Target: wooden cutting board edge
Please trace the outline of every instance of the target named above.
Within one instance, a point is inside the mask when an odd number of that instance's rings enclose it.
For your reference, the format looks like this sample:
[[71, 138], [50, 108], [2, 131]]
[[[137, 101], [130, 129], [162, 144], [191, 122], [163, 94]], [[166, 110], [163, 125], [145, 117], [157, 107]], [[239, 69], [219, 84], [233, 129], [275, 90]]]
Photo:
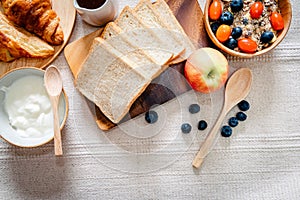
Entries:
[[76, 81], [78, 73], [80, 70], [82, 64], [86, 58], [88, 54], [89, 51], [74, 51], [74, 49], [90, 49], [91, 46], [94, 38], [100, 35], [103, 30], [103, 28], [99, 28], [98, 30], [91, 33], [67, 45], [64, 50], [64, 54], [67, 61], [75, 79]]

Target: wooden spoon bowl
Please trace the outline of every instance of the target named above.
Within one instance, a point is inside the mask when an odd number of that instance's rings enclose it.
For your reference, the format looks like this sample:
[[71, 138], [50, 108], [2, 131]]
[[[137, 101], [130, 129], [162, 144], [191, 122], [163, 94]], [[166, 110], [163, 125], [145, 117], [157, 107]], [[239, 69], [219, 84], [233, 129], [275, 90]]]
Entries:
[[204, 14], [204, 18], [205, 28], [210, 38], [215, 45], [221, 50], [233, 56], [235, 56], [245, 58], [252, 58], [252, 57], [261, 55], [268, 52], [274, 48], [283, 40], [287, 33], [289, 29], [291, 23], [292, 15], [292, 10], [290, 0], [279, 0], [279, 7], [281, 11], [281, 14], [283, 18], [284, 22], [284, 29], [280, 31], [276, 41], [266, 48], [260, 51], [253, 53], [244, 53], [232, 50], [228, 48], [220, 42], [218, 40], [215, 35], [212, 31], [210, 25], [210, 21], [208, 15], [208, 10], [212, 0], [207, 0], [205, 6]]

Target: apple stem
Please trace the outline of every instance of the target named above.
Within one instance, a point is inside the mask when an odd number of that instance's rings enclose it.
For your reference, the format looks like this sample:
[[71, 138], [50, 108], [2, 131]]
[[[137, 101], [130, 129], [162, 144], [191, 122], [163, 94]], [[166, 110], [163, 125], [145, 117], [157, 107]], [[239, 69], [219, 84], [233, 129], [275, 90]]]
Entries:
[[213, 70], [209, 72], [208, 77], [213, 79], [215, 76], [215, 74]]

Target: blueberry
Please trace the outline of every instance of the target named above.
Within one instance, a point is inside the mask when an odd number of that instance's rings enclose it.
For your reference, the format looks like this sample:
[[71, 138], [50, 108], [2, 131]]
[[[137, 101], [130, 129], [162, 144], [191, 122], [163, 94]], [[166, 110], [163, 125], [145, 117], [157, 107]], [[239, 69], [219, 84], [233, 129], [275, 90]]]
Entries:
[[270, 43], [272, 40], [274, 36], [273, 32], [269, 31], [264, 32], [261, 36], [260, 39], [260, 41], [263, 43]]
[[232, 0], [230, 4], [231, 10], [233, 12], [239, 12], [243, 7], [243, 0]]
[[235, 117], [231, 117], [228, 121], [229, 126], [232, 127], [236, 127], [238, 124], [238, 119]]
[[233, 50], [234, 49], [238, 46], [238, 44], [237, 40], [233, 38], [230, 38], [225, 42], [225, 46]]
[[232, 134], [232, 128], [231, 127], [226, 125], [227, 126], [223, 126], [221, 130], [221, 135], [224, 137], [230, 137]]
[[239, 38], [242, 34], [242, 28], [240, 27], [236, 27], [232, 29], [232, 31], [231, 36], [235, 39]]
[[239, 112], [236, 114], [236, 118], [240, 121], [245, 121], [247, 119], [247, 115], [243, 112]]
[[238, 107], [241, 111], [245, 111], [249, 110], [250, 106], [250, 105], [246, 100], [242, 100], [242, 101], [238, 103]]
[[220, 18], [220, 22], [223, 24], [230, 25], [233, 23], [234, 18], [232, 14], [233, 13], [231, 13], [227, 11], [226, 11], [222, 13]]
[[245, 25], [249, 24], [248, 23], [248, 19], [247, 18], [243, 18], [242, 23]]
[[207, 122], [204, 120], [200, 120], [198, 124], [198, 130], [205, 130], [207, 127]]
[[181, 128], [182, 132], [188, 134], [186, 133], [190, 133], [192, 128], [190, 124], [186, 123], [182, 124]]
[[200, 110], [200, 106], [197, 104], [191, 104], [189, 107], [189, 112], [193, 114], [198, 113]]
[[216, 21], [217, 22], [213, 22], [210, 26], [213, 33], [217, 33], [216, 32], [220, 25], [220, 23]]
[[152, 124], [156, 122], [158, 119], [158, 114], [154, 111], [151, 110], [151, 111], [146, 112], [145, 115], [145, 119], [148, 123]]

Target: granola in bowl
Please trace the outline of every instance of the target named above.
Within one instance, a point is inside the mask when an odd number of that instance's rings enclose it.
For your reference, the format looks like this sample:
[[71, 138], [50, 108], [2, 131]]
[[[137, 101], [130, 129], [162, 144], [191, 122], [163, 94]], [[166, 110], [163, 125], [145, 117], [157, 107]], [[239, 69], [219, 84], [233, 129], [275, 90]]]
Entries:
[[268, 47], [275, 42], [280, 32], [284, 27], [284, 23], [282, 18], [280, 9], [278, 5], [278, 0], [262, 0], [258, 1], [252, 0], [213, 0], [210, 5], [208, 14], [209, 16], [209, 23], [212, 31], [220, 42], [228, 48], [238, 52], [249, 53], [254, 53], [262, 50]]

